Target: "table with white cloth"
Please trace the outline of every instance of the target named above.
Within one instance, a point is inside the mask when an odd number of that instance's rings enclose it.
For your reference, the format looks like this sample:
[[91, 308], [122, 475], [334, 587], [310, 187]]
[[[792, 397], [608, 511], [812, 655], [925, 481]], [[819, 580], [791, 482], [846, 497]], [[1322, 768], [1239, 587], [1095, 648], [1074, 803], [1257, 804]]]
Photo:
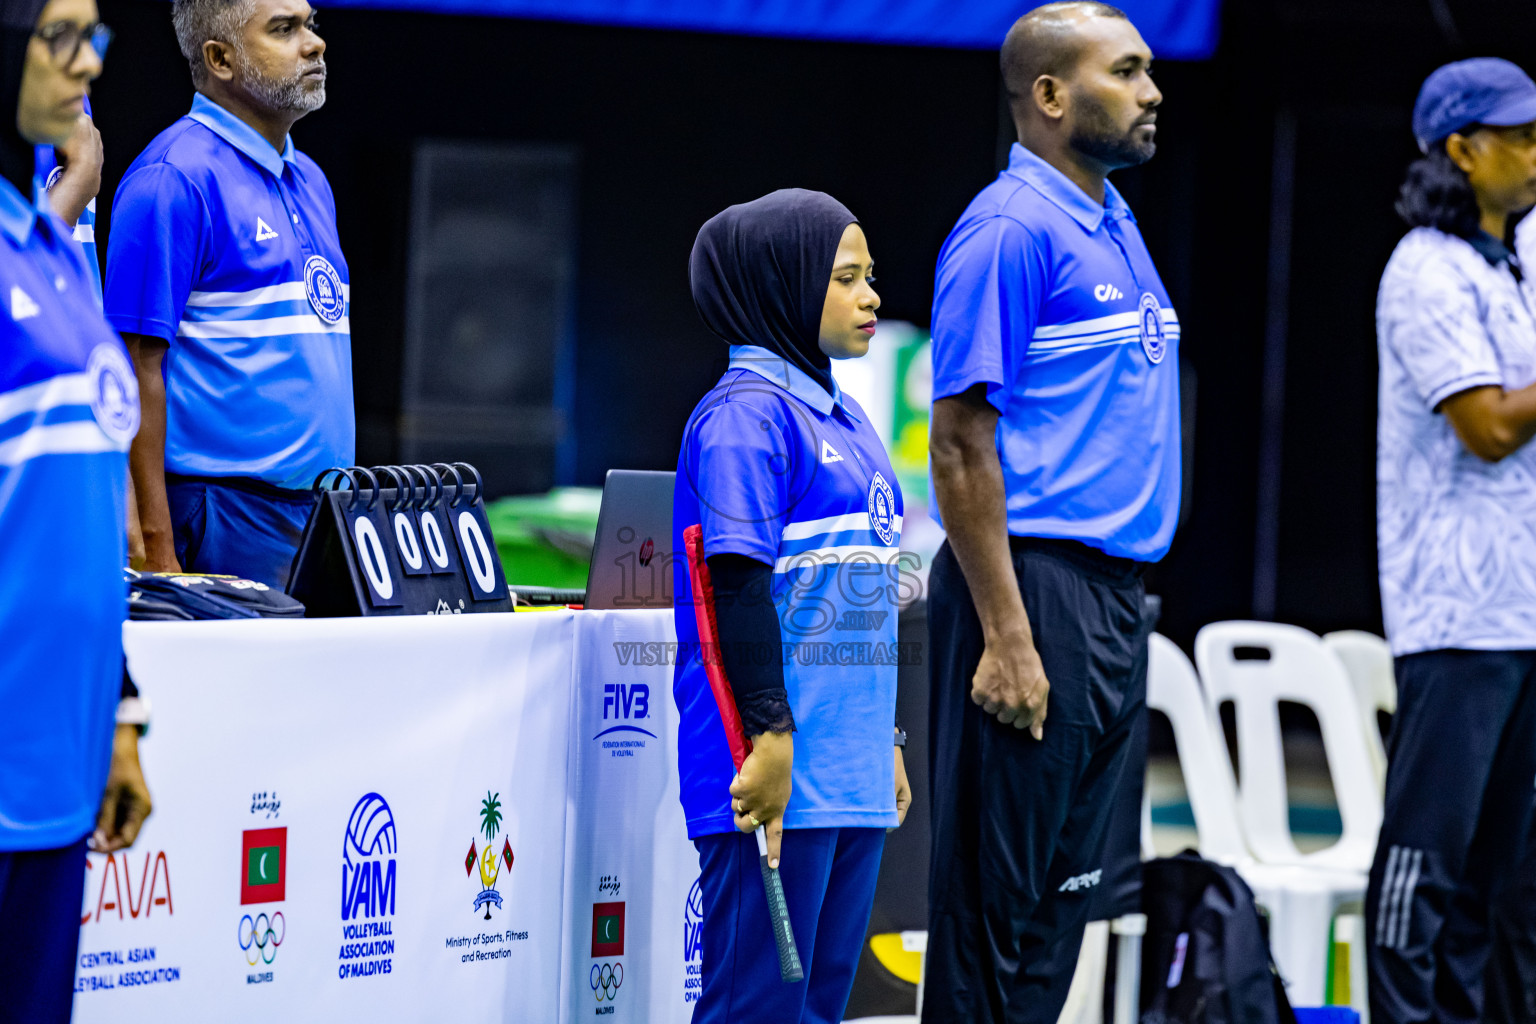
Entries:
[[301, 1020], [682, 1022], [689, 1019], [700, 972], [698, 862], [678, 804], [672, 612], [559, 610], [522, 614], [127, 624], [124, 635], [131, 671], [154, 707], [154, 724], [139, 749], [156, 808], [133, 848], [110, 857], [90, 855], [83, 896], [74, 1017], [80, 1022]]

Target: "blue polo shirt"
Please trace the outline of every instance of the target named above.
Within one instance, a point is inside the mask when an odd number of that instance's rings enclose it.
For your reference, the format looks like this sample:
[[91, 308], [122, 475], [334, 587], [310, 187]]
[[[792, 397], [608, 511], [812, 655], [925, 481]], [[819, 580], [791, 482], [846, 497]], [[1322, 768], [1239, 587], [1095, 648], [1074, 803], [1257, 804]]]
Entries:
[[65, 224], [41, 205], [33, 208], [8, 181], [0, 180], [0, 497], [0, 708], [0, 850], [52, 849], [76, 842], [93, 828], [105, 781], [122, 670], [121, 627], [127, 611], [122, 569], [125, 562], [126, 452], [139, 424], [138, 389], [124, 345], [101, 316], [86, 259]]
[[[773, 598], [779, 611], [786, 691], [796, 722], [792, 797], [783, 822], [786, 827], [895, 827], [893, 733], [897, 670], [897, 600], [902, 583], [897, 562], [902, 513], [902, 498], [884, 447], [859, 406], [847, 395], [831, 395], [803, 372], [763, 348], [734, 346], [729, 369], [690, 416], [679, 458], [674, 505], [674, 551], [684, 552], [683, 531], [701, 522], [705, 555], [738, 553], [773, 566]], [[679, 757], [681, 796], [690, 838], [734, 830], [728, 788], [736, 771], [702, 662], [687, 562], [681, 554], [674, 564], [678, 661], [674, 676], [674, 697], [680, 712]]]
[[1106, 183], [1102, 206], [1033, 152], [1015, 143], [1008, 168], [974, 199], [950, 234], [939, 256], [932, 321], [933, 399], [955, 396], [980, 383], [1000, 415], [996, 439], [1006, 487], [1008, 532], [1013, 535], [1073, 539], [1118, 557], [1154, 562], [1167, 553], [1176, 526], [1180, 496], [1179, 322], [1129, 209], [1113, 185]]
[[281, 154], [233, 114], [199, 94], [188, 114], [159, 135], [131, 165], [114, 198], [105, 290], [106, 317], [119, 331], [166, 338], [167, 470], [189, 475], [255, 477], [286, 488], [308, 488], [323, 470], [353, 463], [355, 436], [348, 309], [349, 277], [336, 232], [334, 197], [321, 169], [287, 140]]

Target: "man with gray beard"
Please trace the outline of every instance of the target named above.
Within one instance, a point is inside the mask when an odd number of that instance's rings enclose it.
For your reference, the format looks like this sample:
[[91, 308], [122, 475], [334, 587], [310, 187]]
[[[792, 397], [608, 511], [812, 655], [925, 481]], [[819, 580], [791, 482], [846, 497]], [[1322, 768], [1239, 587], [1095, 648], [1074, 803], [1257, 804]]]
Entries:
[[174, 0], [171, 16], [196, 89], [191, 111], [158, 136], [130, 167], [117, 192], [112, 212], [104, 300], [107, 318], [128, 342], [139, 381], [143, 423], [130, 453], [148, 570], [228, 573], [280, 587], [284, 585], [312, 502], [309, 487], [322, 470], [354, 462], [354, 425], [348, 304], [349, 276], [336, 231], [334, 194], [318, 166], [293, 146], [290, 127], [325, 102], [325, 48], [307, 0]]

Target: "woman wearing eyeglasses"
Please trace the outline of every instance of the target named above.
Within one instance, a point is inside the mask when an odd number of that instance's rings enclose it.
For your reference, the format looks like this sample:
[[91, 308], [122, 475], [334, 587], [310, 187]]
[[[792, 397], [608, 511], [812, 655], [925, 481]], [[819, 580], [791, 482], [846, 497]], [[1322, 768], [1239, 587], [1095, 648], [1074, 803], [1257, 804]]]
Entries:
[[0, 1021], [55, 1022], [70, 1019], [86, 848], [109, 852], [131, 844], [151, 806], [136, 757], [138, 732], [118, 703], [124, 678], [121, 628], [126, 606], [122, 577], [128, 446], [138, 426], [137, 388], [126, 350], [101, 314], [85, 255], [44, 199], [34, 206], [35, 146], [63, 144], [78, 123], [90, 82], [100, 74], [105, 37], [93, 0], [3, 0], [0, 4], [0, 110], [0, 201], [0, 567], [0, 874]]

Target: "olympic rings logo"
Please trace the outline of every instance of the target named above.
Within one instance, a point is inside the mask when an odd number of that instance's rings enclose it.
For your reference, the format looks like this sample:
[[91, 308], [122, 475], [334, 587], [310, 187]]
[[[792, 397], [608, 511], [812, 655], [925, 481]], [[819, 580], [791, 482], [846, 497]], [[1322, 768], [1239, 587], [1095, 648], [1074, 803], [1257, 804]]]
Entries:
[[615, 962], [614, 964], [593, 965], [590, 972], [589, 983], [594, 992], [597, 1002], [612, 1001], [623, 981], [623, 970], [622, 963]]
[[269, 917], [265, 912], [258, 914], [254, 919], [248, 914], [243, 916], [238, 927], [240, 948], [245, 952], [248, 965], [254, 966], [259, 961], [265, 964], [271, 964], [275, 958], [277, 947], [281, 945], [286, 933], [285, 916], [279, 910]]

